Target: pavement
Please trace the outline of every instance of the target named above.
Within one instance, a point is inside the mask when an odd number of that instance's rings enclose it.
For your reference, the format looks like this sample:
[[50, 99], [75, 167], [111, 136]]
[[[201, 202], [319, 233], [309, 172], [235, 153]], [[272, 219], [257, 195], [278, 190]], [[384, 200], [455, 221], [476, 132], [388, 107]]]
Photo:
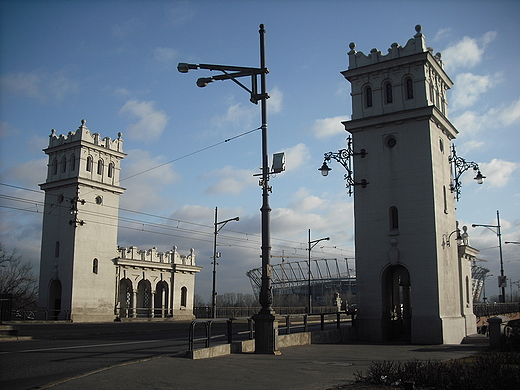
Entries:
[[185, 390], [198, 389], [237, 389], [244, 388], [251, 390], [272, 388], [281, 389], [315, 390], [332, 388], [336, 386], [355, 383], [355, 372], [365, 372], [373, 361], [382, 360], [404, 361], [417, 360], [436, 360], [443, 361], [465, 357], [477, 353], [489, 344], [484, 336], [476, 335], [466, 339], [466, 343], [458, 345], [410, 345], [353, 343], [347, 344], [315, 344], [282, 348], [280, 356], [249, 353], [235, 354], [200, 360], [190, 360], [183, 355], [165, 356], [115, 366], [89, 373], [45, 386], [39, 389], [68, 390], [99, 390], [119, 388], [131, 389], [181, 389]]

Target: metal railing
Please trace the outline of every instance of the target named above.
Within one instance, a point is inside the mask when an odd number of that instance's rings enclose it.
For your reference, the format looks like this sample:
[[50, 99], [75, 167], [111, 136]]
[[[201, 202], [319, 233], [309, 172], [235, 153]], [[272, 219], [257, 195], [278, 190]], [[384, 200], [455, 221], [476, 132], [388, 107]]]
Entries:
[[489, 317], [508, 314], [516, 313], [520, 313], [520, 303], [516, 302], [517, 303], [473, 303], [473, 311], [476, 317]]
[[[243, 317], [239, 318], [231, 317], [233, 318], [203, 319], [193, 320], [190, 325], [188, 341], [188, 351], [193, 352], [195, 342], [199, 341], [204, 341], [204, 347], [207, 348], [212, 345], [212, 339], [227, 337], [227, 343], [232, 344], [234, 335], [248, 334], [248, 340], [254, 339], [254, 322], [252, 317]], [[345, 312], [326, 312], [328, 313], [310, 314], [288, 314], [280, 317], [285, 326], [279, 327], [279, 330], [285, 330], [285, 334], [289, 334], [294, 331], [298, 332], [308, 332], [310, 323], [316, 323], [319, 321], [321, 330], [325, 329], [326, 325], [332, 323], [336, 324], [336, 328], [340, 329], [342, 323], [346, 323], [350, 315]], [[247, 320], [248, 324], [248, 331], [233, 333], [233, 321], [238, 320]], [[212, 325], [217, 322], [227, 322], [227, 332], [224, 334], [212, 335]], [[195, 329], [197, 324], [204, 324], [204, 335], [201, 337], [195, 337]], [[296, 319], [301, 319], [296, 324], [292, 321]], [[327, 320], [332, 316], [333, 320]], [[342, 322], [342, 316], [344, 316], [344, 320]], [[313, 321], [314, 317], [317, 320]]]

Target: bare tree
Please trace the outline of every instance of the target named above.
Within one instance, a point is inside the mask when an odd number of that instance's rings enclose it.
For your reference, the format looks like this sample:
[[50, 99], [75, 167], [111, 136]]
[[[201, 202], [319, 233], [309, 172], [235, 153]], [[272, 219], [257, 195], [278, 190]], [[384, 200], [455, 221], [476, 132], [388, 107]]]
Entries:
[[23, 261], [22, 256], [16, 255], [16, 248], [11, 253], [6, 252], [4, 245], [0, 242], [0, 293], [12, 294], [12, 308], [16, 310], [24, 309], [27, 310], [32, 310], [36, 309], [37, 302], [38, 280], [33, 271], [32, 265], [27, 261]]

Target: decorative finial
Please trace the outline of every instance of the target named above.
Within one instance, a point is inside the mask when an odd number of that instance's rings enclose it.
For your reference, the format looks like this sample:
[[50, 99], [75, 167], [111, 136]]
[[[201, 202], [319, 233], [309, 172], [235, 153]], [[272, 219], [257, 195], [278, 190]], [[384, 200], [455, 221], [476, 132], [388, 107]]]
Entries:
[[415, 29], [417, 33], [422, 33], [422, 26], [418, 24], [418, 25], [415, 26]]
[[85, 126], [87, 121], [84, 119], [81, 120], [81, 125], [84, 126]]
[[349, 47], [351, 50], [355, 50], [356, 46], [357, 45], [353, 42], [352, 41], [349, 45]]
[[119, 140], [122, 136], [122, 132], [119, 132], [118, 135]]

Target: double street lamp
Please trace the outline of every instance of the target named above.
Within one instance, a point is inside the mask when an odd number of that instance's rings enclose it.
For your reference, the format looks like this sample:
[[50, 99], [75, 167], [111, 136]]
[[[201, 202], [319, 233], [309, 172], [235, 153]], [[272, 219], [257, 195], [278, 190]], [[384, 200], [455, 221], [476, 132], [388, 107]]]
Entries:
[[239, 221], [239, 217], [237, 217], [218, 222], [217, 221], [217, 217], [218, 209], [219, 208], [215, 207], [215, 211], [214, 234], [214, 240], [213, 263], [213, 273], [212, 296], [212, 307], [211, 311], [212, 315], [212, 318], [216, 318], [216, 300], [217, 296], [216, 287], [216, 272], [217, 260], [220, 256], [220, 254], [217, 250], [217, 236], [219, 232], [228, 222], [233, 221]]
[[[502, 248], [501, 229], [499, 213], [497, 209], [497, 225], [476, 224], [472, 224], [472, 228], [479, 227], [486, 227], [497, 235], [499, 244], [500, 268], [499, 284], [499, 288], [501, 288], [501, 294], [499, 297], [499, 302], [504, 303], [505, 301], [506, 279], [504, 275], [503, 262]], [[497, 229], [496, 231], [491, 228]]]
[[[270, 271], [270, 254], [271, 250], [270, 237], [270, 216], [269, 193], [271, 189], [268, 182], [270, 173], [267, 137], [267, 100], [269, 96], [266, 90], [266, 76], [269, 72], [265, 62], [265, 32], [264, 25], [260, 23], [260, 68], [209, 64], [197, 64], [179, 63], [177, 68], [180, 73], [187, 73], [191, 70], [202, 69], [221, 72], [223, 74], [197, 79], [197, 86], [204, 87], [216, 80], [231, 80], [249, 93], [251, 102], [255, 104], [261, 103], [262, 157], [262, 169], [260, 184], [262, 188], [262, 199], [261, 214], [262, 236], [261, 252], [262, 264], [262, 281], [259, 300], [261, 305], [260, 311], [254, 318], [256, 326], [255, 353], [263, 353], [272, 354], [276, 353], [276, 346], [275, 315], [272, 307], [273, 299]], [[237, 78], [251, 77], [251, 84], [250, 88], [243, 84]], [[258, 91], [258, 77], [260, 81], [260, 91]]]
[[330, 240], [330, 237], [327, 237], [311, 241], [311, 231], [309, 228], [308, 233], [308, 314], [312, 314], [312, 301], [311, 278], [311, 250], [321, 241]]

